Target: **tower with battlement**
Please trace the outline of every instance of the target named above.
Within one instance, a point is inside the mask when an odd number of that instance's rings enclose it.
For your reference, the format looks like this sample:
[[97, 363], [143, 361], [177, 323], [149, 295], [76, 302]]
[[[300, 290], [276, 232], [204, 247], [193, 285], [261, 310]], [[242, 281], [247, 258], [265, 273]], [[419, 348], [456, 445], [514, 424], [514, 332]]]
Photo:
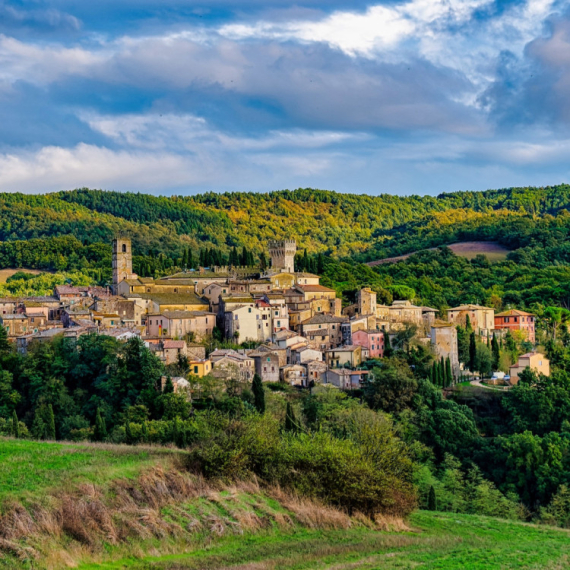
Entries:
[[127, 238], [119, 238], [121, 237], [113, 239], [113, 254], [112, 258], [113, 278], [113, 287], [115, 291], [119, 283], [126, 279], [130, 279], [134, 277], [132, 266], [132, 257], [131, 240]]
[[294, 265], [296, 250], [296, 240], [273, 240], [269, 242], [269, 253], [271, 260], [271, 269], [277, 271], [294, 272]]

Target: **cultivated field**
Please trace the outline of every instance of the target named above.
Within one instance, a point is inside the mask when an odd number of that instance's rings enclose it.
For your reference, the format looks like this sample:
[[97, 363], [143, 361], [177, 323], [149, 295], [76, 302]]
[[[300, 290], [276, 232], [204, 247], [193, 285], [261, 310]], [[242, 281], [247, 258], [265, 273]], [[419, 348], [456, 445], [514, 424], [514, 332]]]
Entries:
[[[472, 259], [480, 254], [485, 255], [490, 262], [503, 261], [507, 256], [509, 250], [497, 242], [475, 241], [459, 242], [445, 246], [450, 249], [458, 256], [464, 257], [468, 259]], [[380, 265], [388, 263], [394, 263], [406, 259], [417, 252], [412, 253], [400, 256], [392, 257], [366, 263], [370, 266]], [[438, 248], [430, 248], [431, 251]]]
[[40, 270], [32, 269], [24, 269], [26, 268], [18, 269], [9, 268], [5, 269], [0, 269], [0, 283], [6, 283], [6, 280], [17, 272], [22, 271], [26, 273], [30, 273], [36, 275], [45, 272]]

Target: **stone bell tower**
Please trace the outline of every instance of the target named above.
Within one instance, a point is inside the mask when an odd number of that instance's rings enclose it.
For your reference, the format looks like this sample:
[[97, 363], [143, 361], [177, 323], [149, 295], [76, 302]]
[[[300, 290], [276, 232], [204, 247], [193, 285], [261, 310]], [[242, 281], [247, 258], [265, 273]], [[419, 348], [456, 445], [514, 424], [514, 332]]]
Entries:
[[113, 275], [113, 287], [115, 294], [117, 291], [117, 287], [123, 280], [133, 278], [134, 276], [132, 269], [132, 257], [131, 240], [127, 238], [115, 238], [113, 241], [113, 255], [112, 259]]
[[269, 242], [269, 252], [271, 259], [271, 268], [277, 271], [294, 272], [294, 265], [296, 250], [296, 240], [273, 240]]

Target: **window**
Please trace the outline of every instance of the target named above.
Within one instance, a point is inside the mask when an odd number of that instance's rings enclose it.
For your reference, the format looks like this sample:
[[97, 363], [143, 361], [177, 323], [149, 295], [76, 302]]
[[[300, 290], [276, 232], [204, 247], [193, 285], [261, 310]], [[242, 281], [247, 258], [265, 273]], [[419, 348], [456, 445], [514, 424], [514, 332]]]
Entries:
[[271, 369], [272, 372], [276, 371], [275, 370], [274, 366], [272, 366]]
[[248, 313], [251, 313], [252, 311], [252, 309], [250, 308], [248, 308]]
[[127, 248], [126, 244], [122, 244], [122, 252], [125, 253], [127, 252]]
[[267, 357], [267, 362], [270, 362], [271, 360], [271, 358], [269, 357]]
[[194, 366], [194, 374], [198, 374], [198, 366]]
[[174, 288], [174, 293], [178, 293], [178, 289], [176, 288]]
[[334, 325], [332, 325], [332, 330], [335, 330], [336, 328], [336, 326]]

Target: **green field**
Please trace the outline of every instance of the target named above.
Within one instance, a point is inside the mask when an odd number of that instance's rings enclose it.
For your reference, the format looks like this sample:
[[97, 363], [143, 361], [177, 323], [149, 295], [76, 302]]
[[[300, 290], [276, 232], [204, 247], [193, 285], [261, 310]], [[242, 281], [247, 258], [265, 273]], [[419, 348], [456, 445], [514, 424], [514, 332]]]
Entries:
[[212, 545], [180, 555], [146, 558], [142, 560], [130, 559], [108, 564], [86, 565], [80, 566], [80, 570], [122, 570], [194, 570], [231, 568], [247, 570], [275, 569], [406, 569], [419, 568], [448, 570], [467, 569], [471, 570], [512, 569], [567, 569], [570, 564], [570, 532], [478, 516], [418, 512], [411, 517], [412, 532], [390, 533], [361, 528], [333, 531], [300, 530], [292, 533], [273, 532], [221, 540]]
[[0, 568], [48, 570], [73, 567], [83, 570], [191, 570], [230, 568], [244, 570], [283, 569], [459, 569], [561, 569], [570, 567], [570, 531], [480, 516], [416, 511], [407, 522], [382, 518], [375, 524], [363, 517], [350, 518], [342, 512], [293, 496], [278, 489], [259, 487], [255, 481], [233, 484], [205, 481], [186, 472], [175, 459], [180, 453], [169, 449], [83, 444], [67, 444], [0, 439], [0, 500], [5, 518], [0, 517], [0, 543]]
[[101, 444], [64, 444], [0, 438], [0, 501], [11, 499], [22, 500], [40, 497], [52, 489], [67, 490], [84, 483], [94, 483], [101, 485], [121, 477], [134, 477], [147, 467], [161, 463], [176, 452], [165, 448], [135, 447]]

